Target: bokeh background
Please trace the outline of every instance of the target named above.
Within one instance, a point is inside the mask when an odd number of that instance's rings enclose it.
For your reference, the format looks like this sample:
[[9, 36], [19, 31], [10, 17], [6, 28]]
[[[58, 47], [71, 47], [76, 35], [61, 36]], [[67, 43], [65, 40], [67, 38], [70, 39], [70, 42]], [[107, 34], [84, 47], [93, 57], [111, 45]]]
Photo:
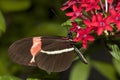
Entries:
[[[37, 68], [38, 67], [30, 67], [19, 65], [11, 61], [8, 55], [7, 51], [10, 45], [15, 41], [22, 38], [35, 36], [56, 35], [63, 36], [67, 36], [68, 28], [60, 25], [65, 22], [68, 18], [65, 16], [65, 12], [61, 11], [60, 9], [65, 0], [0, 0], [0, 80], [120, 80], [120, 62], [112, 58], [110, 54], [107, 50], [105, 46], [101, 40], [97, 40], [83, 53], [87, 56], [88, 64], [83, 64], [80, 60], [76, 58], [73, 63], [71, 67], [67, 70], [63, 72], [57, 73], [52, 73], [46, 72]], [[79, 46], [78, 44], [78, 48], [80, 48]]]

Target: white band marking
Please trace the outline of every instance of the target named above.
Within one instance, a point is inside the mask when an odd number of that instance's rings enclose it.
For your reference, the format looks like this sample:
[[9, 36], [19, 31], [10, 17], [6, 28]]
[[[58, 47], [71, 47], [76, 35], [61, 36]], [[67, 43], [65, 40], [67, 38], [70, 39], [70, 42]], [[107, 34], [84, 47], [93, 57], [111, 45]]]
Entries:
[[59, 50], [53, 51], [45, 51], [41, 49], [42, 54], [43, 53], [50, 54], [60, 54], [65, 52], [69, 52], [74, 50], [74, 48], [68, 48], [66, 49]]

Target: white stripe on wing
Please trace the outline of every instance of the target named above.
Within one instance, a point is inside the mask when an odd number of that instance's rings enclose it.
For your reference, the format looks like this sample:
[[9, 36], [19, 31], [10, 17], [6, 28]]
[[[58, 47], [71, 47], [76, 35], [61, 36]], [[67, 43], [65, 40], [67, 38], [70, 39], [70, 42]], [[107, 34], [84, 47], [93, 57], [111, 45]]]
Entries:
[[74, 50], [74, 48], [67, 48], [65, 49], [52, 51], [45, 51], [41, 49], [42, 54], [43, 53], [50, 54], [60, 54], [65, 52], [69, 52]]

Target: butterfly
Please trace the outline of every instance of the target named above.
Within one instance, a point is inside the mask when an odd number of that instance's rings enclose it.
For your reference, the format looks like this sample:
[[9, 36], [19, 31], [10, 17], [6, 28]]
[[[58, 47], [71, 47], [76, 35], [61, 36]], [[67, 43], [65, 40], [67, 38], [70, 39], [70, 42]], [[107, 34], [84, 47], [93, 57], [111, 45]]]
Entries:
[[58, 36], [42, 36], [34, 37], [24, 38], [20, 40], [16, 41], [9, 47], [8, 52], [11, 59], [15, 62], [19, 64], [20, 64], [28, 66], [38, 66], [40, 69], [45, 70], [49, 72], [59, 72], [63, 71], [67, 69], [71, 66], [74, 56], [74, 51], [76, 51], [80, 58], [84, 63], [87, 63], [87, 60], [85, 58], [76, 46], [75, 46], [73, 41], [72, 40], [72, 34], [70, 31], [68, 34], [68, 37]]

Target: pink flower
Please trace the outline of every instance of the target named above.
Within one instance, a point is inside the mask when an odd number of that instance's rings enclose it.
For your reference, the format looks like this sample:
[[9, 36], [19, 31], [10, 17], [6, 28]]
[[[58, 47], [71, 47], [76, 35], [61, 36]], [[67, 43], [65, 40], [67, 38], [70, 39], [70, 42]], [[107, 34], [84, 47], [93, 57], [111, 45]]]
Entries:
[[93, 32], [97, 30], [96, 24], [97, 26], [98, 23], [96, 21], [96, 16], [93, 16], [92, 19], [93, 20], [87, 19], [83, 21], [87, 28], [88, 26], [89, 28], [92, 32]]
[[81, 41], [82, 43], [83, 48], [85, 48], [85, 50], [87, 46], [87, 42], [90, 41], [94, 41], [93, 35], [92, 37], [90, 34], [90, 29], [88, 28], [84, 28], [86, 29], [80, 29], [77, 31], [77, 35], [73, 40], [74, 42], [78, 42]]
[[[110, 33], [112, 32], [110, 31], [116, 32], [115, 29], [116, 27], [120, 32], [120, 0], [69, 0], [63, 5], [63, 9], [61, 10], [64, 10], [68, 8], [72, 9], [72, 11], [71, 12], [67, 12], [66, 15], [67, 16], [71, 18], [69, 19], [73, 21], [77, 18], [81, 20], [80, 22], [76, 23], [77, 22], [72, 22], [72, 28], [70, 28], [70, 31], [76, 33], [76, 37], [73, 40], [73, 41], [78, 42], [82, 42], [82, 46], [85, 48], [87, 47], [87, 43], [90, 41], [94, 41], [94, 37], [90, 34], [92, 33], [92, 34], [96, 33], [99, 37], [101, 35], [106, 31]], [[85, 27], [80, 27], [83, 26]], [[115, 28], [113, 27], [116, 26]], [[114, 2], [114, 6], [113, 4]], [[78, 25], [79, 24], [81, 25]], [[114, 28], [114, 31], [113, 30]]]
[[94, 29], [97, 24], [96, 20], [96, 16], [94, 16], [93, 15], [92, 20], [91, 22], [90, 19], [86, 19], [83, 21], [84, 23], [87, 27], [91, 27], [91, 29]]
[[80, 28], [80, 27], [77, 23], [73, 22], [72, 23], [72, 28], [70, 28], [70, 31], [73, 32], [77, 32]]
[[73, 20], [77, 18], [82, 16], [82, 14], [81, 10], [82, 10], [80, 6], [78, 9], [76, 5], [74, 5], [72, 6], [73, 12], [70, 12], [66, 13], [66, 17], [67, 16], [71, 17], [71, 20]]
[[71, 6], [80, 2], [80, 0], [68, 0], [68, 1], [64, 3], [62, 8], [60, 9], [64, 11], [65, 10], [71, 7]]
[[120, 3], [119, 1], [115, 9], [118, 11], [120, 11]]
[[104, 18], [101, 14], [96, 14], [98, 15], [93, 15], [92, 19], [91, 26], [94, 26], [96, 31], [98, 35], [101, 35], [102, 34], [104, 30], [111, 31], [112, 31], [112, 27], [110, 25], [110, 17], [108, 17]]
[[[81, 6], [85, 8], [87, 10], [85, 11], [96, 10], [100, 10], [100, 6], [98, 4], [99, 1], [97, 0], [90, 0], [86, 1], [86, 3], [81, 4]], [[85, 1], [84, 1], [84, 2], [85, 2]]]
[[108, 3], [111, 4], [113, 3], [113, 0], [108, 0]]
[[116, 12], [113, 8], [110, 9], [111, 17], [111, 22], [114, 22], [115, 23], [117, 28], [118, 28], [119, 31], [120, 29], [120, 12]]

